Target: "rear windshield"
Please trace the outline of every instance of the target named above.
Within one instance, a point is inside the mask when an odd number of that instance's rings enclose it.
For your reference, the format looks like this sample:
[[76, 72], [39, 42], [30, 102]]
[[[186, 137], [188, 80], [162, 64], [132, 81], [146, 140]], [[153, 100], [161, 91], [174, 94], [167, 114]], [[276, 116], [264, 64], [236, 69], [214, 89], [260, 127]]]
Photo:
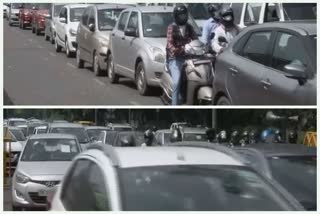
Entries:
[[89, 140], [87, 135], [84, 129], [85, 128], [72, 128], [63, 127], [59, 128], [52, 128], [51, 133], [57, 133], [66, 134], [70, 134], [76, 136], [79, 142], [80, 143], [82, 144], [89, 143]]
[[316, 17], [317, 8], [316, 3], [283, 3], [284, 16], [285, 20], [316, 20], [317, 15]]
[[85, 9], [86, 8], [71, 8], [70, 11], [70, 22], [80, 22], [82, 15]]

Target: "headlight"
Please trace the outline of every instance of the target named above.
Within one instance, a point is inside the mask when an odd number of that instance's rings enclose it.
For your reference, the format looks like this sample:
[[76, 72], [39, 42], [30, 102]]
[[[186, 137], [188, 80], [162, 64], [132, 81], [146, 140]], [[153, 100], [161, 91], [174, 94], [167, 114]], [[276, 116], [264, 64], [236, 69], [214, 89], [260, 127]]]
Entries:
[[161, 49], [156, 47], [151, 47], [151, 51], [153, 54], [153, 60], [160, 63], [164, 63], [165, 61], [165, 55]]
[[17, 173], [16, 175], [16, 179], [17, 183], [21, 183], [24, 184], [30, 181], [30, 178], [26, 176], [21, 173]]
[[77, 32], [76, 30], [72, 29], [70, 29], [69, 32], [71, 36], [76, 36]]

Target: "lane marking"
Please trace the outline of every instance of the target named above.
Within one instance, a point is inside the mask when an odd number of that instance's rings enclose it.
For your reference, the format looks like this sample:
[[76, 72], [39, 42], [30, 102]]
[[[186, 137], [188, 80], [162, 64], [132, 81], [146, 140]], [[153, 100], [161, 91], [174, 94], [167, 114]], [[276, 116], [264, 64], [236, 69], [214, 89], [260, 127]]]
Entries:
[[140, 104], [134, 101], [130, 101], [130, 104], [133, 105], [140, 105]]
[[94, 81], [101, 85], [102, 86], [106, 86], [104, 85], [106, 84], [101, 81], [95, 78], [94, 77]]
[[42, 49], [43, 47], [44, 46], [38, 45], [38, 48]]
[[29, 42], [33, 42], [33, 39], [29, 38], [28, 40]]
[[50, 55], [54, 57], [58, 56], [57, 55], [51, 52], [49, 52], [49, 56]]
[[46, 57], [42, 59], [46, 60], [44, 61], [46, 61], [50, 60]]
[[76, 69], [77, 67], [71, 63], [68, 62], [67, 65], [72, 68]]

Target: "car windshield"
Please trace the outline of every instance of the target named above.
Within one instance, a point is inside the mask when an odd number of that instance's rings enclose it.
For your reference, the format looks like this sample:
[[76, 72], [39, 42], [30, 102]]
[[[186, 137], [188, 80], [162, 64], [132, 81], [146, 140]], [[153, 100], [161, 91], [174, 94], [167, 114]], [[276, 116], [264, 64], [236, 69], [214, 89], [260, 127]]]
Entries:
[[[172, 13], [168, 12], [165, 12], [161, 13], [142, 13], [142, 19], [143, 33], [144, 37], [156, 37], [165, 38], [167, 35], [167, 29], [170, 24], [174, 22], [173, 18]], [[200, 30], [191, 16], [189, 16], [189, 21], [188, 21], [193, 27], [197, 35], [201, 35]]]
[[89, 129], [86, 131], [90, 139], [92, 138], [97, 139], [99, 139], [99, 135], [100, 136], [102, 135], [100, 134], [104, 132], [108, 130], [106, 129]]
[[125, 211], [221, 211], [260, 211], [290, 210], [288, 203], [280, 196], [275, 188], [268, 183], [256, 173], [245, 167], [222, 166], [206, 165], [181, 165], [177, 166], [160, 166], [127, 168], [119, 169], [123, 203], [123, 207]]
[[12, 3], [11, 6], [12, 9], [20, 9], [18, 8], [22, 5], [19, 3]]
[[317, 198], [317, 191], [316, 193], [317, 185], [317, 177], [316, 156], [274, 156], [269, 158], [269, 162], [271, 166], [272, 174], [275, 180], [276, 180], [286, 188], [292, 195], [296, 197], [299, 202], [308, 210], [316, 210]]
[[60, 127], [58, 128], [52, 128], [51, 133], [52, 133], [70, 134], [76, 136], [79, 142], [79, 143], [84, 144], [89, 143], [89, 140], [87, 135], [84, 129], [80, 127], [78, 128]]
[[26, 139], [25, 135], [24, 134], [21, 130], [17, 129], [10, 129], [10, 131], [13, 135], [17, 141], [25, 141]]
[[197, 20], [206, 20], [210, 18], [210, 16], [208, 12], [207, 5], [208, 4], [202, 3], [192, 3], [188, 4], [188, 9], [193, 18]]
[[23, 154], [21, 158], [21, 161], [70, 161], [79, 153], [79, 149], [75, 140], [73, 139], [34, 139], [28, 141], [25, 147]]
[[71, 8], [70, 11], [70, 22], [80, 22], [82, 15], [85, 9], [86, 8]]
[[39, 3], [41, 4], [37, 4], [37, 7], [39, 10], [50, 9], [51, 5], [50, 3]]
[[114, 9], [104, 9], [98, 10], [98, 26], [100, 31], [109, 31], [113, 29], [119, 17], [120, 13], [123, 9], [120, 9], [116, 8]]
[[284, 16], [285, 20], [316, 20], [317, 18], [316, 11], [317, 13], [317, 7], [316, 3], [283, 3]]
[[38, 128], [37, 130], [37, 134], [42, 134], [47, 132], [47, 129], [43, 128]]
[[13, 121], [9, 121], [9, 126], [14, 126], [25, 125], [28, 123], [26, 121], [18, 120], [11, 120]]
[[54, 5], [54, 17], [58, 17], [61, 9], [64, 5]]
[[183, 136], [183, 141], [202, 141], [202, 142], [207, 140], [207, 135], [204, 133], [184, 133]]

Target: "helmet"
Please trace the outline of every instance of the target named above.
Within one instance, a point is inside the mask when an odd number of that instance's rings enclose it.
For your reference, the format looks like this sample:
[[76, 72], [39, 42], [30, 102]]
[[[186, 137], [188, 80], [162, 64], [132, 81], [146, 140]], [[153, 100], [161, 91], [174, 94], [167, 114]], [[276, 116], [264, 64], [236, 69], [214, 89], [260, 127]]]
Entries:
[[219, 14], [220, 14], [220, 18], [221, 22], [224, 26], [229, 27], [233, 25], [234, 19], [234, 14], [232, 8], [228, 7], [226, 7], [221, 10]]
[[207, 129], [206, 131], [207, 139], [211, 142], [214, 140], [216, 133], [215, 129], [211, 128], [212, 129]]
[[220, 19], [219, 14], [219, 8], [218, 6], [214, 4], [210, 4], [208, 7], [208, 12], [213, 19], [218, 20]]
[[227, 132], [225, 130], [221, 130], [219, 133], [219, 142], [222, 143], [226, 142], [227, 140]]
[[290, 130], [289, 133], [289, 143], [292, 144], [296, 144], [297, 142], [297, 140], [298, 136], [296, 131], [294, 130]]
[[151, 129], [147, 129], [149, 130], [145, 131], [144, 136], [145, 142], [147, 146], [151, 146], [153, 141], [154, 135]]
[[185, 25], [187, 23], [188, 19], [188, 11], [186, 6], [184, 5], [179, 5], [174, 8], [173, 14], [175, 22], [178, 25]]

